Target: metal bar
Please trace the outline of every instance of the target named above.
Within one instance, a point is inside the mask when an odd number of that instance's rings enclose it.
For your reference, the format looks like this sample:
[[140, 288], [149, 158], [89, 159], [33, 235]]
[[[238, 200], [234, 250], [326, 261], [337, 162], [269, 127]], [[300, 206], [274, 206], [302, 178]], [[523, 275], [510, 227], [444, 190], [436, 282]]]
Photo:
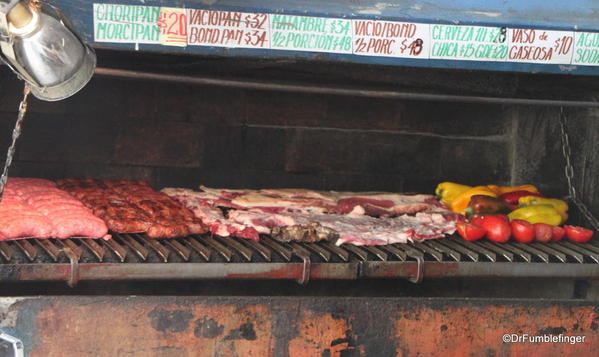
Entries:
[[480, 245], [461, 239], [453, 241], [455, 242], [455, 243], [466, 247], [467, 248], [472, 250], [481, 255], [483, 255], [487, 257], [490, 261], [495, 262], [497, 259], [497, 255], [493, 252]]
[[440, 261], [438, 262], [443, 261], [443, 254], [432, 248], [419, 242], [413, 242], [412, 245], [420, 250], [421, 250], [427, 254], [432, 256], [435, 260]]
[[599, 247], [593, 246], [595, 245], [577, 243], [573, 243], [565, 241], [562, 243], [566, 243], [577, 246], [596, 253], [599, 253]]
[[251, 261], [253, 255], [252, 251], [240, 243], [234, 238], [230, 237], [223, 238], [215, 236], [213, 236], [213, 238], [224, 244], [228, 245], [240, 253], [240, 255], [244, 257], [247, 261]]
[[400, 260], [404, 261], [407, 260], [407, 254], [404, 250], [400, 249], [394, 245], [385, 245], [387, 246], [382, 246], [381, 248], [387, 251], [396, 257]]
[[206, 244], [210, 246], [218, 252], [226, 261], [230, 262], [233, 256], [233, 252], [229, 249], [217, 241], [213, 238], [208, 236], [202, 236], [201, 241], [206, 243]]
[[170, 251], [165, 247], [156, 239], [149, 238], [143, 237], [144, 238], [140, 238], [144, 243], [148, 245], [161, 257], [163, 262], [167, 264], [169, 256], [170, 255]]
[[387, 261], [388, 257], [388, 254], [380, 249], [374, 246], [364, 246], [363, 248], [367, 250], [378, 258], [383, 261]]
[[[78, 264], [78, 281], [89, 280], [163, 280], [210, 279], [256, 279], [297, 280], [304, 270], [304, 263], [295, 262], [271, 263], [255, 263], [211, 262], [195, 263], [188, 262], [182, 263], [157, 264], [153, 263], [128, 263]], [[0, 275], [6, 277], [5, 281], [62, 281], [68, 276], [70, 269], [70, 264], [58, 263], [56, 264], [0, 264]], [[310, 279], [357, 279], [359, 263], [311, 263], [310, 268]]]
[[309, 251], [300, 245], [294, 242], [290, 243], [291, 248], [292, 247], [294, 254], [300, 258], [303, 262], [301, 274], [298, 274], [297, 281], [301, 285], [308, 283], [311, 275], [311, 262], [310, 255]]
[[510, 244], [500, 244], [492, 242], [487, 242], [487, 244], [491, 245], [498, 248], [502, 248], [511, 252], [512, 252], [518, 256], [526, 262], [532, 262], [532, 256], [531, 254], [516, 247]]
[[260, 242], [272, 249], [286, 260], [289, 261], [291, 260], [293, 253], [292, 251], [269, 237], [263, 237]]
[[48, 239], [38, 239], [34, 240], [50, 257], [54, 262], [57, 262], [59, 258], [62, 253], [62, 251], [57, 247]]
[[30, 261], [34, 261], [37, 256], [37, 251], [36, 247], [32, 245], [26, 240], [15, 240], [15, 245], [20, 248]]
[[0, 253], [6, 260], [10, 262], [15, 252], [13, 247], [11, 247], [8, 243], [4, 242], [0, 242]]
[[271, 261], [271, 251], [263, 245], [253, 240], [249, 239], [245, 239], [241, 241], [247, 245], [248, 245], [258, 252], [266, 261]]
[[118, 257], [121, 262], [124, 262], [127, 256], [127, 250], [119, 244], [113, 239], [109, 239], [107, 240], [102, 240], [101, 242], [106, 246]]
[[[165, 264], [145, 263], [128, 263], [78, 264], [78, 280], [158, 280], [191, 279], [295, 279], [303, 272], [303, 263], [193, 263], [169, 263], [167, 270]], [[443, 262], [429, 261], [424, 264], [424, 279], [461, 277], [482, 278], [501, 278], [517, 276], [519, 278], [556, 278], [599, 279], [599, 264], [557, 263], [530, 263], [516, 262], [512, 263], [472, 262]], [[362, 265], [362, 276], [368, 278], [405, 278], [412, 277], [417, 268], [417, 263], [413, 261], [390, 261], [386, 262], [371, 261], [359, 263], [311, 263], [310, 279], [357, 279], [359, 266]], [[0, 275], [6, 281], [63, 281], [69, 274], [70, 264], [57, 263], [55, 264], [0, 264]]]
[[501, 247], [492, 245], [487, 242], [482, 241], [481, 243], [480, 241], [476, 243], [479, 247], [483, 247], [487, 248], [492, 251], [494, 251], [501, 255], [507, 260], [510, 262], [512, 262], [514, 258], [514, 254], [507, 250]]
[[211, 254], [211, 250], [209, 248], [202, 244], [198, 242], [195, 238], [191, 237], [187, 237], [182, 241], [188, 246], [195, 251], [207, 261], [210, 261]]
[[509, 243], [513, 246], [531, 253], [533, 254], [544, 262], [547, 263], [549, 262], [549, 255], [545, 252], [539, 250], [533, 247], [528, 244], [518, 243]]
[[599, 263], [599, 254], [589, 249], [584, 249], [587, 248], [580, 245], [576, 245], [566, 241], [563, 242], [561, 242], [562, 245], [573, 250], [581, 253], [588, 257], [592, 260], [597, 263]]
[[567, 258], [565, 254], [558, 251], [542, 243], [533, 243], [529, 245], [531, 246], [529, 247], [535, 248], [539, 250], [547, 253], [553, 256], [560, 261], [564, 263], [568, 262], [567, 261]]
[[153, 73], [149, 72], [97, 67], [95, 71], [96, 75], [131, 78], [135, 79], [174, 82], [188, 84], [220, 86], [224, 87], [274, 91], [340, 95], [366, 97], [429, 101], [476, 103], [496, 104], [533, 105], [563, 107], [578, 107], [599, 108], [599, 102], [522, 98], [510, 98], [460, 95], [422, 93], [375, 89], [362, 89], [302, 84], [263, 82], [255, 80], [245, 80], [214, 78], [211, 77]]
[[434, 241], [430, 240], [432, 241], [426, 241], [422, 243], [425, 244], [441, 252], [445, 255], [452, 257], [454, 260], [459, 262], [461, 259], [461, 254], [458, 252], [450, 248], [440, 244], [438, 242]]
[[584, 263], [584, 255], [565, 246], [559, 243], [557, 244], [551, 244], [551, 248], [564, 253], [571, 257], [575, 260], [580, 263]]
[[368, 260], [368, 253], [365, 251], [353, 245], [350, 244], [343, 247], [346, 249], [357, 256], [360, 260], [364, 261]]
[[350, 253], [345, 250], [341, 248], [330, 242], [319, 242], [321, 243], [316, 243], [326, 248], [334, 253], [338, 256], [345, 262], [349, 261], [349, 259]]
[[131, 249], [143, 260], [146, 261], [149, 254], [149, 250], [142, 245], [130, 236], [123, 234], [119, 234], [118, 237], [119, 238]]
[[191, 250], [180, 243], [177, 240], [173, 239], [165, 239], [164, 242], [176, 252], [183, 260], [188, 261], [190, 261], [189, 260], [191, 256]]
[[399, 243], [394, 245], [397, 247], [395, 248], [399, 248], [405, 251], [407, 256], [417, 259], [417, 260], [421, 258], [424, 259], [424, 255], [423, 252], [406, 243], [405, 244]]
[[60, 242], [64, 248], [66, 248], [70, 249], [73, 255], [73, 257], [77, 262], [80, 260], [83, 250], [76, 244], [71, 240], [69, 239], [61, 239], [57, 241]]
[[[477, 278], [504, 278], [508, 277], [529, 278], [566, 278], [589, 279], [595, 280], [599, 279], [599, 264], [557, 263], [532, 263], [516, 262], [512, 263], [500, 262], [441, 262], [429, 261], [424, 264], [424, 279], [439, 278], [458, 278], [462, 277]], [[410, 261], [406, 262], [392, 262], [362, 262], [362, 277], [375, 278], [412, 277], [417, 268], [417, 262]]]
[[476, 252], [470, 249], [464, 247], [456, 243], [453, 240], [447, 239], [443, 240], [440, 240], [440, 244], [455, 250], [467, 256], [475, 262], [479, 261], [479, 254]]
[[326, 262], [329, 262], [331, 258], [332, 254], [332, 253], [318, 245], [314, 243], [307, 243], [309, 244], [305, 244], [305, 248], [314, 252], [319, 256]]
[[92, 239], [80, 239], [80, 242], [84, 245], [98, 258], [99, 262], [102, 262], [105, 254], [105, 249], [97, 243]]

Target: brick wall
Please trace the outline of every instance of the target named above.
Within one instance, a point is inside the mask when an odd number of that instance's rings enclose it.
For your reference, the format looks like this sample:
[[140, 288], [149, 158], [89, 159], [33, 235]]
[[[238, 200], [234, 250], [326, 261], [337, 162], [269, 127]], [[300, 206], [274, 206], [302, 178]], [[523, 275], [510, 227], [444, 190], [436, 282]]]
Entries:
[[[438, 181], [455, 180], [471, 184], [492, 182], [509, 183], [512, 173], [512, 127], [513, 109], [498, 106], [452, 103], [411, 102], [394, 100], [229, 89], [95, 77], [82, 92], [64, 101], [49, 104], [32, 98], [12, 174], [16, 176], [60, 177], [132, 178], [150, 180], [156, 187], [171, 186], [195, 187], [201, 183], [213, 186], [242, 187], [305, 187], [319, 189], [359, 190], [431, 191]], [[4, 70], [1, 79], [2, 90], [0, 101], [0, 150], [5, 151], [16, 115], [21, 86], [12, 74]]]

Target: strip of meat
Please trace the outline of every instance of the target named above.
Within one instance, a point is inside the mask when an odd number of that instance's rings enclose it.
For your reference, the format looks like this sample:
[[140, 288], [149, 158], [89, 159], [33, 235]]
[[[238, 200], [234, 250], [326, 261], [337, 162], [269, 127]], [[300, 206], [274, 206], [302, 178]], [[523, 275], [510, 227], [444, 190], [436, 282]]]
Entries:
[[257, 190], [247, 189], [229, 189], [211, 188], [201, 185], [200, 184], [200, 189], [203, 191], [225, 199], [231, 200], [239, 196], [253, 192], [257, 192]]
[[336, 199], [335, 195], [331, 192], [319, 191], [304, 189], [292, 188], [287, 189], [261, 189], [259, 192], [262, 194], [273, 197], [286, 198], [291, 198], [318, 199], [323, 201], [331, 205], [336, 205]]
[[231, 200], [232, 204], [245, 209], [252, 209], [267, 212], [298, 211], [319, 212], [323, 213], [334, 209], [335, 205], [318, 198], [283, 198], [267, 196], [267, 195], [253, 192], [239, 196]]
[[300, 189], [278, 189], [244, 190], [210, 189], [204, 186], [200, 186], [213, 201], [219, 200], [230, 201], [230, 204], [220, 202], [219, 206], [231, 207], [244, 210], [257, 210], [269, 213], [300, 212], [333, 213], [341, 214], [360, 213], [375, 217], [388, 216], [394, 216], [442, 209], [432, 195], [406, 194], [383, 192], [328, 192]]
[[377, 218], [366, 216], [326, 214], [314, 214], [310, 215], [297, 213], [289, 213], [301, 226], [310, 229], [310, 224], [315, 222], [335, 232], [338, 237], [336, 243], [338, 245], [349, 243], [356, 245], [383, 245], [397, 243], [405, 243], [412, 240], [418, 240], [440, 238], [455, 231], [456, 227], [454, 220], [446, 219], [441, 213], [419, 213], [414, 216], [407, 215], [391, 218]]
[[233, 236], [241, 238], [259, 240], [259, 232], [252, 227], [248, 227], [242, 224], [230, 220], [224, 216], [222, 211], [217, 206], [223, 201], [212, 193], [198, 192], [187, 189], [182, 189], [166, 188], [161, 191], [179, 202], [192, 211], [195, 216], [202, 221], [205, 225], [209, 227], [211, 233], [224, 237]]
[[346, 214], [351, 212], [358, 206], [363, 208], [365, 214], [376, 217], [383, 216], [393, 216], [405, 214], [413, 214], [419, 212], [439, 209], [439, 207], [430, 201], [435, 199], [432, 195], [416, 194], [401, 194], [374, 192], [355, 193], [351, 192], [344, 192], [337, 195], [338, 198], [335, 212], [339, 214]]

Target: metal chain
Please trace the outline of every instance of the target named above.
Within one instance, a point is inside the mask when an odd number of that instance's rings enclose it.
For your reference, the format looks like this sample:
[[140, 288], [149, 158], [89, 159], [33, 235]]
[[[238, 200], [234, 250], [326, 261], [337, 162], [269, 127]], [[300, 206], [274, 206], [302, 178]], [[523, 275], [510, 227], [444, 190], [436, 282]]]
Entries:
[[8, 170], [11, 165], [16, 149], [16, 142], [20, 135], [22, 130], [22, 123], [24, 119], [27, 109], [27, 99], [30, 92], [29, 86], [25, 85], [23, 92], [23, 97], [19, 105], [19, 111], [13, 132], [12, 137], [12, 143], [8, 149], [6, 158], [5, 163], [2, 174], [0, 177], [0, 202], [2, 199], [3, 194], [8, 178]]
[[568, 133], [566, 127], [566, 116], [563, 107], [560, 107], [559, 121], [561, 134], [562, 147], [562, 151], [565, 161], [565, 176], [567, 181], [569, 197], [568, 197], [577, 207], [593, 227], [595, 230], [599, 230], [599, 222], [597, 219], [588, 208], [577, 196], [576, 189], [573, 182], [574, 178], [574, 173], [573, 166], [571, 162], [571, 150]]

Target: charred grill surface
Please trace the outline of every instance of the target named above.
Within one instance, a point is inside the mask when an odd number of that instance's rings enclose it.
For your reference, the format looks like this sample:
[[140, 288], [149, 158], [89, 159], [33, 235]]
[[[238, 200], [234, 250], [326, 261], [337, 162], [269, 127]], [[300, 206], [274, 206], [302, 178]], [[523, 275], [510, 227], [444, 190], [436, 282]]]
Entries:
[[66, 280], [72, 285], [81, 280], [150, 280], [183, 279], [293, 279], [303, 283], [311, 279], [344, 279], [404, 277], [416, 282], [423, 278], [470, 277], [478, 278], [501, 277], [544, 277], [599, 278], [599, 243], [595, 240], [586, 244], [568, 242], [536, 243], [528, 245], [516, 243], [498, 244], [486, 241], [467, 242], [455, 236], [437, 240], [382, 246], [337, 246], [327, 241], [311, 243], [282, 242], [264, 235], [259, 242], [243, 239], [205, 235], [194, 235], [172, 239], [152, 239], [142, 234], [114, 234], [112, 240], [68, 239], [31, 239], [0, 242], [0, 281], [21, 281]]

